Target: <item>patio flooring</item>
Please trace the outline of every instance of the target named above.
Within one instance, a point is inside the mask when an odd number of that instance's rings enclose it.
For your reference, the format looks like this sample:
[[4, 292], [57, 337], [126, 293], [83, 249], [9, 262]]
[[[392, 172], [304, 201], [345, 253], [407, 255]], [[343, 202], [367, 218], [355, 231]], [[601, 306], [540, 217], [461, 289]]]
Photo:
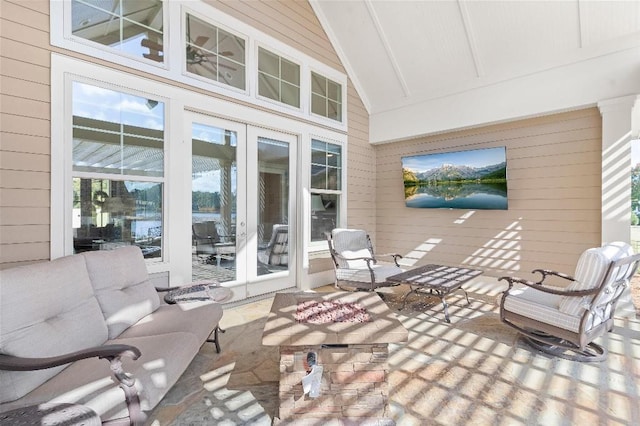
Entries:
[[[461, 294], [448, 296], [451, 324], [444, 322], [442, 307], [437, 299], [424, 296], [412, 298], [398, 317], [409, 332], [409, 342], [390, 345], [390, 402], [393, 419], [397, 425], [571, 425], [579, 424], [622, 425], [640, 424], [640, 320], [633, 314], [617, 318], [615, 330], [599, 341], [611, 351], [604, 363], [580, 363], [553, 358], [533, 350], [519, 340], [515, 332], [500, 322], [496, 298], [504, 286], [492, 278], [480, 277], [463, 286], [469, 291], [470, 306]], [[273, 297], [234, 307], [227, 307], [220, 325], [228, 331], [221, 335], [222, 353], [217, 354], [213, 345], [206, 344], [180, 380], [151, 414], [149, 423], [155, 426], [174, 425], [270, 425], [277, 414], [278, 398], [278, 349], [261, 345], [262, 331]], [[395, 310], [406, 286], [385, 289], [387, 303]], [[307, 425], [341, 425], [341, 420], [311, 420], [301, 423]], [[333, 291], [332, 285], [315, 291]]]

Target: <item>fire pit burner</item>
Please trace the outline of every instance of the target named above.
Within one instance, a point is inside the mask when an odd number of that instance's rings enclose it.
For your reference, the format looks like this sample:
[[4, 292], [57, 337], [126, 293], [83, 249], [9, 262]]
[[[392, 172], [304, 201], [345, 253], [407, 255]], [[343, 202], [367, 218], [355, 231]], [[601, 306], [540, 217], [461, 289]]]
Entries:
[[358, 303], [352, 302], [312, 300], [305, 300], [307, 301], [298, 302], [296, 311], [294, 315], [295, 320], [299, 323], [322, 324], [341, 322], [361, 323], [372, 321], [371, 317], [364, 307]]

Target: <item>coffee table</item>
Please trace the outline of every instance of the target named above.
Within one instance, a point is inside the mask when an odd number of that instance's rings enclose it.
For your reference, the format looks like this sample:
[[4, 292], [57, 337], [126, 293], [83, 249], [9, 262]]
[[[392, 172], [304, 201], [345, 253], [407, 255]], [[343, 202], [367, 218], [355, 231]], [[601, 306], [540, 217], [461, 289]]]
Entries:
[[445, 296], [457, 290], [462, 290], [469, 304], [467, 292], [461, 288], [462, 284], [482, 274], [482, 271], [468, 268], [461, 268], [435, 264], [429, 264], [405, 272], [388, 277], [387, 281], [394, 282], [400, 284], [409, 284], [410, 290], [403, 298], [402, 307], [398, 310], [403, 310], [405, 306], [407, 299], [411, 294], [424, 292], [428, 291], [432, 295], [434, 294], [439, 297], [444, 307], [445, 320], [450, 323], [448, 308]]
[[[170, 289], [164, 297], [165, 302], [169, 304], [194, 302], [201, 301], [212, 301], [222, 303], [228, 300], [232, 295], [231, 289], [220, 286], [218, 282], [214, 281], [197, 281], [188, 285]], [[218, 326], [214, 329], [214, 339], [207, 339], [208, 342], [214, 342], [218, 354], [221, 351], [219, 341], [219, 332], [225, 333], [225, 330]]]

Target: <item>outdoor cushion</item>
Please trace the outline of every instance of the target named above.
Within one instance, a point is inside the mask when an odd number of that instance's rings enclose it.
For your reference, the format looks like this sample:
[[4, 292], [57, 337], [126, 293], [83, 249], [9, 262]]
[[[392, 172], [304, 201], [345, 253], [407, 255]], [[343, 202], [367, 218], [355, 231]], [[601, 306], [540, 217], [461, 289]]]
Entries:
[[[574, 276], [575, 281], [571, 282], [566, 288], [567, 291], [588, 290], [599, 286], [607, 271], [611, 259], [607, 257], [606, 252], [601, 248], [592, 248], [585, 251], [580, 257], [577, 264]], [[584, 309], [588, 307], [589, 303], [592, 299], [594, 295], [580, 297], [570, 296], [564, 296], [560, 302], [559, 310], [570, 315], [577, 316], [581, 315]]]
[[207, 340], [219, 322], [223, 314], [222, 304], [206, 301], [171, 304], [163, 304], [155, 311], [127, 329], [118, 338], [126, 338], [155, 335], [187, 330], [196, 335], [200, 344]]
[[[344, 258], [347, 268], [357, 268], [355, 269], [367, 268], [367, 261], [361, 258], [367, 258], [371, 259], [373, 254], [367, 249], [362, 249], [358, 250], [345, 250], [340, 253]], [[348, 260], [350, 259], [357, 259], [355, 260]]]
[[560, 304], [563, 296], [543, 292], [532, 288], [524, 287], [511, 290], [504, 302], [504, 309], [511, 312], [542, 322], [563, 328], [574, 332], [578, 332], [580, 323], [580, 318], [576, 316], [565, 313], [558, 310]]
[[[0, 352], [8, 355], [28, 357], [43, 357], [56, 356], [103, 344], [107, 339], [107, 330], [99, 304], [94, 295], [84, 258], [79, 256], [68, 256], [56, 260], [7, 269], [0, 272], [0, 292]], [[63, 370], [66, 365], [49, 369], [25, 372], [15, 371], [0, 371], [0, 402], [12, 401], [23, 396]]]
[[[341, 269], [336, 271], [337, 279], [348, 281], [359, 281], [366, 282], [371, 280], [371, 275], [369, 269]], [[385, 282], [388, 277], [399, 273], [404, 272], [400, 268], [393, 265], [384, 265], [376, 264], [371, 266], [374, 272], [375, 278], [375, 282], [378, 283]]]
[[109, 332], [109, 338], [115, 338], [125, 330], [145, 316], [155, 311], [160, 304], [159, 297], [155, 288], [149, 280], [145, 262], [140, 248], [136, 246], [129, 246], [106, 252], [102, 251], [87, 252], [83, 253], [96, 296], [102, 310]]

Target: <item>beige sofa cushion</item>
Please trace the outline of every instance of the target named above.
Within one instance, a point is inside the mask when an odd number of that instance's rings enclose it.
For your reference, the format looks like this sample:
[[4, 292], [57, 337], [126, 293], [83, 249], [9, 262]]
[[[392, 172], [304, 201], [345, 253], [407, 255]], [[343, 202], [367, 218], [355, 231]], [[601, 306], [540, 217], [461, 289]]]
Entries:
[[98, 251], [81, 253], [86, 260], [87, 268], [93, 286], [107, 325], [110, 339], [117, 337], [126, 329], [157, 309], [160, 303], [156, 289], [149, 280], [145, 262], [140, 248], [136, 246], [129, 246], [110, 251]]
[[223, 314], [223, 308], [218, 302], [198, 302], [180, 303], [171, 305], [163, 304], [151, 314], [143, 318], [137, 323], [130, 327], [121, 334], [118, 338], [126, 338], [155, 335], [172, 332], [184, 331], [187, 330], [192, 333], [197, 337], [200, 344], [204, 343], [209, 337], [218, 324]]
[[[0, 353], [16, 356], [29, 357], [47, 357], [60, 355], [103, 344], [107, 339], [107, 328], [99, 305], [96, 299], [86, 267], [84, 258], [80, 256], [68, 256], [53, 261], [12, 268], [0, 271]], [[26, 394], [63, 370], [65, 366], [43, 370], [26, 372], [12, 371], [0, 371], [0, 402], [12, 401]]]

